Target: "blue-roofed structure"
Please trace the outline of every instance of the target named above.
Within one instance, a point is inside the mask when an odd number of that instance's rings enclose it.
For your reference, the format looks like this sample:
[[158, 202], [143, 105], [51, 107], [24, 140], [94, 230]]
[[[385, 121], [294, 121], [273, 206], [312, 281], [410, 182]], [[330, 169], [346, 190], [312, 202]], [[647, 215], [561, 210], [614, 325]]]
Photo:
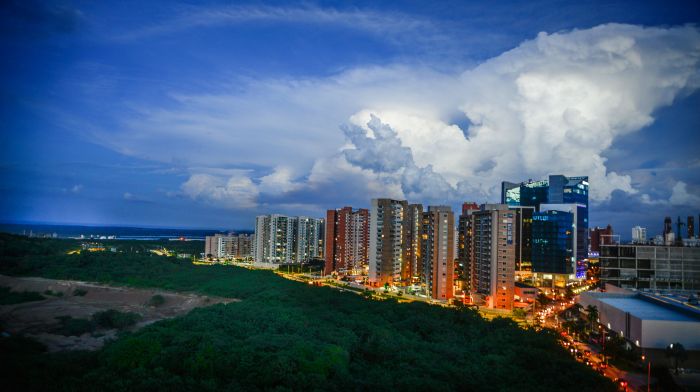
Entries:
[[682, 344], [689, 351], [700, 351], [700, 312], [692, 307], [666, 301], [651, 295], [615, 288], [613, 292], [588, 292], [580, 294], [579, 303], [584, 306], [592, 305], [598, 308], [600, 323], [642, 349], [663, 350], [671, 344], [677, 342]]

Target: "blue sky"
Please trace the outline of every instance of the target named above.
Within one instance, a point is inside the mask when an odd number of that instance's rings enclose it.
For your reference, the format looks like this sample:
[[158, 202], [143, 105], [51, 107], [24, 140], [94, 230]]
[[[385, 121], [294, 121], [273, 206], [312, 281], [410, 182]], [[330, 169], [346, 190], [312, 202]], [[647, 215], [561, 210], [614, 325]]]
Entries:
[[400, 197], [426, 204], [497, 201], [500, 180], [520, 181], [558, 173], [591, 176], [591, 225], [611, 225], [626, 238], [636, 223], [658, 232], [665, 216], [700, 215], [700, 93], [700, 31], [700, 7], [694, 2], [439, 2], [232, 2], [8, 2], [0, 5], [1, 141], [0, 170], [3, 186], [0, 220], [250, 229], [257, 214], [273, 212], [322, 216], [325, 209], [347, 205], [368, 206], [370, 197]]

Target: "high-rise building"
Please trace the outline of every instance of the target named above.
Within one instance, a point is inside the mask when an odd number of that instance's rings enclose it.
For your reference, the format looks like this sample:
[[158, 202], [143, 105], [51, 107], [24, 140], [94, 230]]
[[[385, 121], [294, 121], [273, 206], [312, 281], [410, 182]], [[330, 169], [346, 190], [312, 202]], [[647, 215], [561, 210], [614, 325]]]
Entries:
[[695, 237], [695, 233], [694, 218], [693, 216], [688, 216], [687, 219], [687, 238], [691, 238]]
[[515, 263], [516, 271], [524, 276], [532, 274], [532, 233], [533, 215], [535, 211], [534, 207], [528, 206], [508, 206], [515, 213], [514, 218]]
[[378, 286], [400, 282], [401, 278], [403, 256], [405, 252], [404, 236], [405, 218], [407, 214], [408, 204], [405, 200], [379, 199], [372, 199], [370, 214], [369, 255], [369, 283]]
[[[548, 211], [553, 211], [560, 207], [561, 212], [573, 213], [573, 221], [568, 231], [573, 231], [571, 248], [572, 256], [575, 260], [572, 273], [553, 279], [555, 280], [575, 278], [579, 279], [584, 277], [587, 266], [588, 250], [588, 176], [568, 177], [561, 175], [550, 175], [547, 180], [533, 182], [532, 180], [521, 183], [502, 182], [502, 203], [512, 206], [530, 206], [535, 208], [534, 213], [538, 214]], [[548, 250], [541, 246], [554, 238], [538, 238], [537, 235], [551, 235], [551, 231], [534, 231], [535, 224], [533, 216], [533, 228], [532, 237], [533, 251], [532, 270], [536, 279], [544, 279], [554, 272], [540, 269], [543, 267], [552, 268], [551, 263], [544, 261], [541, 257], [551, 257], [542, 253], [535, 255], [534, 250], [537, 245], [540, 252]], [[540, 215], [538, 226], [541, 230], [546, 221], [553, 225], [555, 220], [561, 223], [562, 216], [554, 217], [553, 214]], [[569, 260], [565, 265], [561, 265], [554, 269], [568, 271]], [[561, 238], [556, 242], [561, 243], [567, 242], [568, 238]], [[566, 230], [561, 232], [565, 237], [572, 234], [566, 234]], [[536, 261], [535, 257], [540, 257], [540, 262]], [[549, 206], [543, 210], [544, 205]], [[553, 249], [558, 245], [552, 245]]]
[[440, 300], [448, 300], [454, 297], [454, 214], [449, 206], [430, 206], [427, 212], [423, 213], [422, 232], [422, 238], [421, 245], [426, 287], [427, 291], [432, 298]]
[[303, 263], [313, 259], [319, 258], [323, 256], [323, 240], [324, 220], [315, 218], [301, 216], [297, 218], [297, 225], [295, 243], [295, 261], [298, 263]]
[[647, 229], [643, 227], [639, 226], [636, 226], [632, 228], [632, 242], [635, 244], [646, 244], [647, 242]]
[[472, 273], [471, 292], [484, 297], [488, 306], [492, 308], [512, 310], [514, 294], [515, 256], [514, 221], [515, 213], [506, 204], [487, 204], [481, 206], [481, 210], [472, 213], [473, 233], [471, 238], [473, 242]]
[[675, 241], [675, 235], [673, 232], [672, 222], [672, 218], [667, 216], [664, 220], [664, 225], [663, 234], [664, 244], [667, 245], [672, 245]]
[[257, 263], [279, 263], [302, 262], [322, 256], [323, 228], [323, 219], [303, 217], [293, 217], [276, 214], [264, 215], [256, 217], [254, 258]]
[[369, 210], [363, 209], [353, 211], [352, 207], [344, 207], [337, 210], [328, 210], [326, 220], [325, 247], [325, 274], [329, 274], [335, 271], [342, 274], [357, 274], [368, 262], [369, 218]]
[[406, 284], [419, 283], [424, 282], [424, 276], [423, 272], [424, 268], [423, 259], [421, 256], [421, 243], [423, 212], [423, 206], [420, 204], [409, 204], [405, 214], [402, 244], [404, 251], [402, 262], [401, 280]]
[[471, 289], [471, 267], [473, 251], [473, 240], [472, 242], [473, 226], [472, 213], [479, 210], [477, 203], [463, 203], [462, 208], [462, 212], [458, 219], [457, 240], [457, 252], [458, 274], [457, 279], [463, 282], [462, 289], [466, 295]]
[[597, 227], [590, 229], [590, 251], [595, 252], [600, 252], [600, 246], [604, 244], [611, 244], [612, 242], [613, 228], [609, 225], [607, 225], [606, 228]]
[[576, 272], [576, 260], [575, 255], [576, 243], [575, 239], [576, 233], [574, 229], [576, 218], [576, 209], [572, 208], [567, 211], [561, 211], [563, 206], [559, 205], [551, 209], [540, 208], [542, 211], [533, 213], [533, 222], [532, 227], [533, 237], [532, 258], [533, 270], [539, 272], [535, 277], [535, 283], [539, 286], [553, 287], [565, 285], [569, 277]]
[[247, 234], [235, 234], [231, 233], [226, 235], [220, 234], [205, 237], [205, 257], [220, 258], [237, 258], [241, 259], [250, 258], [252, 255], [252, 247], [253, 235]]

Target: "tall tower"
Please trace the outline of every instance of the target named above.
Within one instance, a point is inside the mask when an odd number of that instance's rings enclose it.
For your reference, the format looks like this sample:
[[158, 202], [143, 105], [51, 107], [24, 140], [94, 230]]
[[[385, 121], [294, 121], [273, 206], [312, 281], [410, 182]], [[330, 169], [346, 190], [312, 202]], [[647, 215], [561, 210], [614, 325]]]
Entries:
[[687, 219], [687, 238], [693, 238], [695, 235], [694, 216], [688, 216]]
[[401, 280], [407, 284], [424, 282], [423, 277], [423, 260], [421, 256], [421, 240], [423, 213], [423, 206], [420, 204], [409, 204], [405, 216], [403, 232], [403, 246], [404, 252], [401, 273]]
[[369, 282], [376, 286], [382, 286], [386, 284], [392, 284], [401, 280], [401, 270], [404, 252], [403, 235], [405, 214], [409, 204], [404, 200], [380, 199], [372, 199], [372, 204], [370, 214], [369, 245]]
[[328, 210], [326, 216], [325, 249], [324, 255], [325, 259], [324, 273], [329, 274], [333, 272], [354, 274], [358, 273], [361, 268], [367, 264], [369, 221], [369, 211], [365, 209], [354, 210], [347, 206], [337, 210]]
[[448, 300], [454, 297], [454, 214], [449, 206], [430, 206], [427, 212], [423, 213], [422, 244], [422, 254], [426, 287], [432, 298], [440, 300]]
[[513, 224], [515, 213], [504, 204], [487, 204], [481, 206], [481, 210], [473, 213], [473, 232], [472, 281], [471, 286], [473, 292], [484, 297], [489, 308], [512, 309], [514, 293], [515, 258], [515, 242], [513, 236]]
[[459, 275], [458, 278], [465, 283], [463, 289], [467, 294], [471, 289], [472, 256], [473, 252], [473, 243], [472, 239], [473, 233], [473, 223], [472, 214], [480, 209], [477, 204], [465, 202], [462, 206], [462, 212], [458, 219], [457, 240], [457, 258]]

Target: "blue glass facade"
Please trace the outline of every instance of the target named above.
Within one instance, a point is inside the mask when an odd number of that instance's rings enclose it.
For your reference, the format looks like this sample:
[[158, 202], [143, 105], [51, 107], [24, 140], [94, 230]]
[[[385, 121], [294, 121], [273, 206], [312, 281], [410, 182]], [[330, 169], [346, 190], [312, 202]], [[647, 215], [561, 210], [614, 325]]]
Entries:
[[534, 212], [532, 219], [532, 265], [533, 271], [538, 271], [556, 274], [574, 274], [573, 243], [574, 235], [573, 231], [574, 221], [574, 214], [568, 212], [556, 211], [548, 211], [544, 212]]
[[[568, 230], [576, 230], [575, 241], [575, 257], [577, 267], [575, 273], [578, 278], [585, 277], [586, 265], [588, 254], [588, 201], [589, 185], [587, 176], [573, 177], [568, 177], [561, 175], [550, 175], [548, 180], [538, 181], [529, 181], [520, 183], [502, 182], [501, 202], [513, 206], [532, 206], [538, 214], [542, 204], [576, 204], [575, 224], [572, 229], [570, 225]], [[551, 231], [534, 230], [535, 220], [533, 216], [532, 242], [533, 246], [532, 263], [534, 272], [558, 273], [565, 267], [559, 267], [552, 269], [542, 269], [550, 263], [542, 261], [543, 255], [535, 255], [536, 243], [540, 244], [539, 251], [550, 250], [555, 251], [556, 246], [545, 248], [540, 247], [546, 243], [551, 244], [552, 238], [544, 238], [543, 235], [551, 235]], [[573, 274], [574, 270], [566, 273]], [[536, 260], [540, 256], [540, 263]], [[546, 222], [546, 219], [539, 222]]]

